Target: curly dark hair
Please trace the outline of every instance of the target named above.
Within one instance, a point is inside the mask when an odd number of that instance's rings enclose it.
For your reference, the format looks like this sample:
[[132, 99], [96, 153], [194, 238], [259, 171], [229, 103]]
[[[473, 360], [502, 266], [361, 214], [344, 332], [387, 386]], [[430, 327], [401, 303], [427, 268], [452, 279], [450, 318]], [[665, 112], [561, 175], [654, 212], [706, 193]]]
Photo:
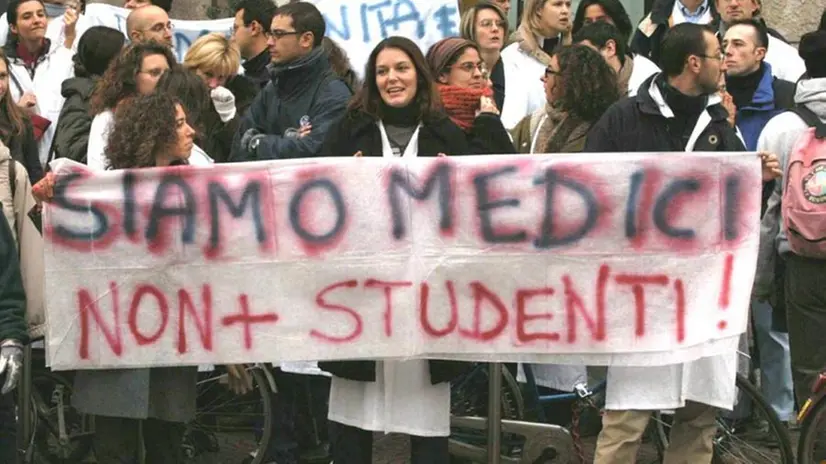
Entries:
[[598, 52], [584, 45], [564, 46], [554, 53], [560, 68], [555, 85], [559, 86], [561, 92], [558, 96], [556, 104], [558, 108], [587, 122], [596, 122], [608, 108], [620, 98], [617, 76], [615, 72]]
[[106, 155], [109, 169], [121, 169], [155, 167], [158, 152], [170, 149], [177, 141], [176, 108], [180, 103], [177, 98], [165, 92], [156, 92], [147, 96], [137, 96], [127, 104], [119, 105], [115, 111], [113, 126], [108, 138]]
[[90, 101], [91, 114], [96, 115], [106, 110], [114, 109], [120, 101], [126, 98], [137, 96], [137, 84], [136, 77], [141, 68], [143, 60], [146, 56], [155, 55], [161, 55], [165, 56], [171, 69], [178, 66], [176, 59], [169, 47], [160, 43], [149, 41], [129, 45], [117, 56], [113, 59], [97, 84]]

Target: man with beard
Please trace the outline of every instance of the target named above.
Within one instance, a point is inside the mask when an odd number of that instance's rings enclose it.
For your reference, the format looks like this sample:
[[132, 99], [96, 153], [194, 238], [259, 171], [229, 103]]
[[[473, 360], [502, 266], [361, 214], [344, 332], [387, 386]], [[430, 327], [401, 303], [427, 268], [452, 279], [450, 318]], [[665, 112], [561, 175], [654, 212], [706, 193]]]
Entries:
[[172, 32], [173, 28], [168, 15], [166, 11], [160, 7], [153, 5], [148, 5], [134, 9], [127, 18], [127, 35], [131, 42], [136, 43], [138, 42], [153, 41], [172, 47]]
[[[632, 152], [743, 151], [745, 147], [727, 118], [728, 114], [716, 93], [721, 75], [725, 70], [722, 51], [713, 28], [684, 22], [668, 30], [664, 37], [660, 64], [663, 72], [653, 76], [643, 83], [636, 96], [623, 99], [610, 108], [589, 132], [584, 152]], [[596, 451], [595, 464], [626, 464], [635, 462], [640, 443], [654, 409], [675, 409], [670, 444], [664, 456], [664, 463], [688, 462], [699, 464], [711, 463], [718, 408], [731, 409], [735, 401], [736, 351], [681, 364], [651, 367], [609, 367], [607, 380], [606, 409]], [[764, 177], [773, 177], [778, 164], [775, 157], [764, 155]]]

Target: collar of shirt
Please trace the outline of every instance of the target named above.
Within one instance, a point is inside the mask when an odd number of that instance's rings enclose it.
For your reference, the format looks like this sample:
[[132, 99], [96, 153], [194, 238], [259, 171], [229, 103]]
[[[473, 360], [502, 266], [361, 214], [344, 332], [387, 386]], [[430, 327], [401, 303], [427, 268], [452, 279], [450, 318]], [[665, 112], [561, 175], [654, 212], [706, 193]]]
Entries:
[[708, 0], [706, 0], [698, 7], [696, 11], [692, 12], [687, 9], [681, 0], [677, 0], [678, 6], [681, 12], [685, 17], [687, 22], [695, 23], [701, 19], [703, 15], [709, 8]]

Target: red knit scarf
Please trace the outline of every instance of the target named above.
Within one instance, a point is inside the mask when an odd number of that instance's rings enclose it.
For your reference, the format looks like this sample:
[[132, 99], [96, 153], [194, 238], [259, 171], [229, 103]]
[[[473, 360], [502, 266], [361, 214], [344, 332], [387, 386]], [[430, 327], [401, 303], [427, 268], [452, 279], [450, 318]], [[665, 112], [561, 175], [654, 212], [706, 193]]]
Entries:
[[476, 114], [480, 107], [480, 100], [482, 96], [492, 97], [493, 93], [492, 89], [488, 88], [480, 89], [469, 88], [447, 85], [438, 85], [438, 88], [444, 108], [449, 118], [467, 133], [472, 129]]

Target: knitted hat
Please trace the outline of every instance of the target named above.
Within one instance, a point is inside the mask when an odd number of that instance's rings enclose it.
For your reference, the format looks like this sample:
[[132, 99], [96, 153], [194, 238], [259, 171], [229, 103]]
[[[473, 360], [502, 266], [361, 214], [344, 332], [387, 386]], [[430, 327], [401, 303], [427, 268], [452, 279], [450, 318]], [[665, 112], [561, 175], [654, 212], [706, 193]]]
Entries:
[[812, 78], [826, 78], [826, 49], [826, 31], [820, 30], [805, 34], [801, 38], [798, 49], [800, 57], [805, 61], [808, 76]]
[[426, 60], [435, 78], [438, 79], [439, 75], [458, 52], [468, 46], [475, 46], [474, 42], [458, 37], [449, 37], [441, 40], [431, 46], [426, 55]]

